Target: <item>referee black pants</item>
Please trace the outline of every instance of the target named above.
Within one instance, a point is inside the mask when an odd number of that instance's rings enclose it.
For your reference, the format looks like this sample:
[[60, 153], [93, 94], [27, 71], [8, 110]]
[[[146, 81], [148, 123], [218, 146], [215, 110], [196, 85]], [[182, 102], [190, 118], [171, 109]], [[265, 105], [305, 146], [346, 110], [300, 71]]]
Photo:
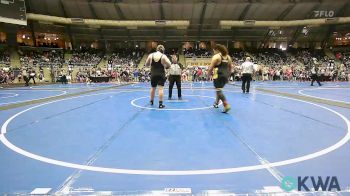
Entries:
[[314, 85], [312, 84], [316, 81], [320, 87], [321, 85], [319, 78], [317, 74], [312, 74], [311, 79], [312, 79], [311, 84], [312, 87]]
[[36, 84], [35, 79], [35, 77], [34, 76], [30, 76], [28, 80], [28, 82], [32, 79], [34, 84]]
[[175, 82], [177, 87], [178, 92], [178, 96], [179, 98], [183, 97], [181, 95], [181, 75], [170, 75], [169, 78], [169, 98], [173, 97], [172, 96], [172, 92], [174, 84]]
[[61, 76], [61, 83], [63, 84], [67, 84], [67, 79], [66, 75], [62, 75], [64, 76]]
[[243, 93], [248, 92], [249, 92], [250, 86], [250, 82], [252, 78], [252, 74], [246, 73], [245, 72], [242, 76], [242, 89]]
[[25, 81], [25, 86], [29, 86], [29, 78], [27, 76], [23, 76], [23, 80]]

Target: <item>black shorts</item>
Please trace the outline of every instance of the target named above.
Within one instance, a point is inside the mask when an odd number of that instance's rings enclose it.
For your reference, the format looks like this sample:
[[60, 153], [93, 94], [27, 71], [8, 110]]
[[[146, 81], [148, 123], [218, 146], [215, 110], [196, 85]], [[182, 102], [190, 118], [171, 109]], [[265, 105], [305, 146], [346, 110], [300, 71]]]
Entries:
[[228, 84], [228, 78], [226, 77], [218, 77], [218, 78], [213, 80], [214, 86], [216, 88], [222, 88], [224, 87], [227, 82]]
[[151, 76], [151, 85], [152, 87], [156, 87], [157, 85], [160, 86], [164, 86], [166, 80], [165, 76], [161, 76], [157, 75], [155, 76]]

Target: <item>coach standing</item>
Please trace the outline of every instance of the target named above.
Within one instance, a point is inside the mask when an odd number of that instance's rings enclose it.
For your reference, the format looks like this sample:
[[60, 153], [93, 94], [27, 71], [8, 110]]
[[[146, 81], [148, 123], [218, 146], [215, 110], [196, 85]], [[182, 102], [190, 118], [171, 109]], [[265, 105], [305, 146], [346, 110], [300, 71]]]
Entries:
[[247, 57], [245, 62], [241, 65], [242, 75], [242, 89], [243, 93], [249, 93], [250, 86], [250, 82], [252, 78], [252, 76], [254, 72], [254, 65], [251, 61], [251, 58], [249, 57]]
[[175, 82], [177, 87], [178, 93], [178, 99], [180, 100], [182, 99], [181, 92], [181, 83], [182, 65], [177, 63], [177, 56], [173, 56], [172, 59], [172, 63], [170, 67], [169, 74], [169, 95], [168, 99], [171, 100], [172, 98], [172, 92], [174, 84]]

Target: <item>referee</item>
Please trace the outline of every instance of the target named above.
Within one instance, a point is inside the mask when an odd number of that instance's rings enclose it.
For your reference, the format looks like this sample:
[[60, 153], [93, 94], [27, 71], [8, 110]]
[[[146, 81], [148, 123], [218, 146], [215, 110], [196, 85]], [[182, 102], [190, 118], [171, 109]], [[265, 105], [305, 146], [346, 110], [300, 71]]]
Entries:
[[153, 105], [154, 103], [155, 92], [157, 85], [159, 88], [158, 87], [159, 100], [159, 108], [164, 108], [163, 102], [164, 86], [166, 80], [165, 73], [165, 68], [167, 69], [170, 67], [171, 63], [167, 56], [165, 54], [164, 56], [165, 49], [163, 45], [158, 45], [156, 51], [156, 52], [151, 53], [148, 57], [146, 61], [146, 66], [151, 67], [151, 85], [150, 100], [150, 104]]
[[251, 61], [251, 58], [249, 57], [247, 57], [245, 62], [241, 65], [242, 73], [242, 89], [243, 93], [249, 93], [250, 85], [250, 81], [252, 80], [252, 76], [254, 71], [254, 65]]
[[22, 69], [22, 75], [23, 79], [25, 82], [25, 86], [29, 86], [29, 75], [27, 71], [27, 69], [28, 68], [24, 67]]
[[320, 82], [318, 74], [318, 66], [317, 59], [315, 58], [313, 58], [311, 72], [311, 86], [315, 86], [313, 84], [315, 80], [317, 82], [320, 87], [322, 84]]
[[169, 74], [169, 94], [168, 99], [171, 100], [172, 98], [172, 92], [174, 84], [175, 82], [177, 87], [178, 93], [178, 99], [180, 100], [182, 99], [181, 92], [181, 78], [182, 68], [183, 66], [177, 62], [177, 56], [173, 56], [172, 59], [172, 63], [170, 67]]

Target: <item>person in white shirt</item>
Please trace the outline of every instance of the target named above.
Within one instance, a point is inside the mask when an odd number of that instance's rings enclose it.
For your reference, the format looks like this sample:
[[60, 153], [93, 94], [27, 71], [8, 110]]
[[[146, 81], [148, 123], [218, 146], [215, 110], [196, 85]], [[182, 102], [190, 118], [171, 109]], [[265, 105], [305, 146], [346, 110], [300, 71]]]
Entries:
[[241, 64], [242, 76], [242, 89], [243, 93], [249, 93], [250, 86], [250, 82], [252, 78], [252, 76], [254, 72], [254, 65], [251, 61], [251, 58], [249, 57], [247, 57], [245, 62]]
[[36, 84], [35, 79], [36, 74], [34, 68], [30, 68], [29, 74], [29, 78], [28, 80], [29, 82], [32, 78], [34, 84]]
[[172, 58], [172, 63], [170, 67], [169, 74], [169, 94], [168, 99], [171, 100], [172, 98], [172, 93], [173, 87], [175, 82], [177, 87], [178, 93], [178, 99], [180, 100], [182, 99], [181, 90], [181, 81], [182, 65], [177, 63], [177, 58], [178, 57], [174, 56]]

